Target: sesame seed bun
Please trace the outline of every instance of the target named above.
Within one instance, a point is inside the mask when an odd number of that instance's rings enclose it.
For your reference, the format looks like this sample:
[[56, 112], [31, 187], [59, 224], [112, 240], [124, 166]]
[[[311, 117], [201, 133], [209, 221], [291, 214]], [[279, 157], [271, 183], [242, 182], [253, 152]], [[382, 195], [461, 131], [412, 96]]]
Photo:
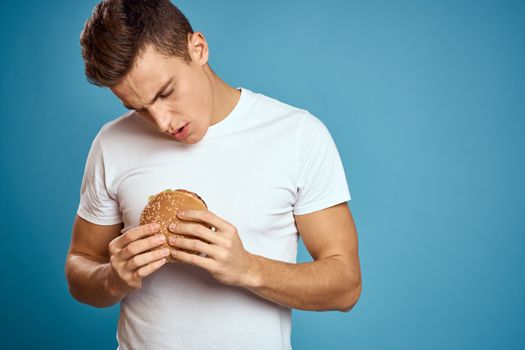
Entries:
[[[148, 203], [143, 210], [140, 217], [140, 225], [152, 223], [156, 223], [160, 224], [160, 233], [164, 234], [166, 238], [166, 243], [155, 248], [153, 250], [165, 248], [173, 248], [167, 243], [170, 236], [185, 236], [183, 235], [171, 232], [168, 228], [169, 224], [181, 221], [177, 216], [178, 210], [206, 210], [207, 206], [203, 199], [195, 193], [182, 189], [173, 190], [169, 189], [149, 197]], [[200, 253], [180, 248], [177, 249], [193, 254], [199, 254], [202, 256], [207, 256], [203, 253]], [[168, 262], [182, 262], [176, 259], [171, 255], [166, 258]], [[208, 228], [213, 229], [202, 223], [198, 223]], [[192, 236], [193, 239], [200, 239]], [[205, 240], [200, 240], [208, 243]]]

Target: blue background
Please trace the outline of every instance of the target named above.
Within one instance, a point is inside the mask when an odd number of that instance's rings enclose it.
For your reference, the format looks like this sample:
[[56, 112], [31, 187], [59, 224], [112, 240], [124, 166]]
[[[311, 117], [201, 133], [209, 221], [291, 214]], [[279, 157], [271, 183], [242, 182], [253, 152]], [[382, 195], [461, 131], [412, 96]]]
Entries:
[[[358, 229], [364, 289], [358, 304], [350, 313], [293, 311], [292, 345], [297, 349], [525, 349], [524, 197], [525, 161], [525, 2], [519, 1], [219, 1], [176, 1], [196, 31], [203, 32], [210, 46], [210, 64], [220, 77], [235, 88], [240, 85], [310, 111], [327, 125], [341, 153], [352, 195], [351, 206]], [[2, 305], [0, 348], [114, 349], [119, 306], [100, 309], [78, 303], [68, 294], [64, 264], [79, 195], [81, 178], [90, 144], [101, 125], [126, 111], [109, 90], [92, 86], [85, 80], [78, 39], [81, 30], [96, 1], [27, 1], [2, 3], [0, 80], [2, 223]], [[311, 261], [302, 243], [298, 261]]]

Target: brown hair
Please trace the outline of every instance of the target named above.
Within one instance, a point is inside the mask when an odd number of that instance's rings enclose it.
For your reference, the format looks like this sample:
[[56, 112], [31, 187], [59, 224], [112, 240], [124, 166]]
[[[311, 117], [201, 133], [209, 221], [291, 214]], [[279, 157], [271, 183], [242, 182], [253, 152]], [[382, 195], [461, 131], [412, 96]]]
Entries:
[[80, 36], [80, 41], [87, 80], [94, 85], [111, 87], [117, 83], [128, 73], [136, 59], [148, 44], [153, 44], [162, 53], [168, 56], [172, 55], [180, 58], [187, 64], [191, 62], [191, 58], [188, 52], [188, 34], [193, 32], [191, 25], [182, 12], [168, 0], [103, 0], [93, 10], [91, 17], [86, 22]]

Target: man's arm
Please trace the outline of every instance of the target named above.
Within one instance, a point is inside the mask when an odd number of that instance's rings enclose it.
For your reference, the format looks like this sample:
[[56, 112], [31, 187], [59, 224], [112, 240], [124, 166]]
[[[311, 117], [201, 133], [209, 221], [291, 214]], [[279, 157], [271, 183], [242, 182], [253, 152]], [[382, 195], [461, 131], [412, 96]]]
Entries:
[[109, 256], [108, 245], [115, 237], [119, 236], [122, 228], [122, 224], [112, 225], [98, 225], [88, 222], [77, 215], [74, 222], [72, 236], [65, 266], [65, 271], [70, 293], [77, 301], [97, 307], [108, 307], [120, 301], [126, 294], [118, 290], [116, 284], [109, 261]]
[[266, 299], [287, 307], [305, 310], [338, 310], [344, 312], [350, 311], [357, 302], [361, 293], [361, 276], [356, 228], [347, 202], [309, 214], [295, 216], [296, 224], [306, 247], [315, 261], [306, 263], [294, 264], [269, 259], [256, 255], [252, 255], [253, 261], [251, 276], [243, 286], [254, 293]]
[[158, 247], [166, 242], [165, 236], [159, 232], [159, 226], [154, 224], [141, 225], [133, 228], [121, 235], [122, 224], [112, 225], [97, 225], [89, 222], [76, 215], [71, 244], [66, 262], [66, 274], [71, 295], [79, 301], [97, 307], [108, 307], [122, 300], [129, 292], [141, 288], [143, 279], [160, 268], [166, 261], [165, 257], [170, 254], [169, 249], [157, 249], [151, 252], [151, 249]]

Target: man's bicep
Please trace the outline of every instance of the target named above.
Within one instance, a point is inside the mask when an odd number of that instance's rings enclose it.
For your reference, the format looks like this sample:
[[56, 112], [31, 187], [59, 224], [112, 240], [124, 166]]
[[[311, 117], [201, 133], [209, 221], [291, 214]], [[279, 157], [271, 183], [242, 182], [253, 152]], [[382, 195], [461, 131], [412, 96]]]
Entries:
[[108, 245], [112, 240], [121, 234], [123, 223], [111, 225], [99, 225], [90, 222], [77, 215], [75, 219], [72, 232], [71, 243], [69, 249], [68, 255], [74, 254], [86, 256], [101, 262], [109, 262], [109, 254]]
[[337, 256], [348, 264], [355, 266], [359, 264], [358, 257], [358, 244], [356, 227], [348, 204], [345, 202], [334, 206], [303, 215], [295, 215], [296, 224], [305, 246], [314, 260]]

